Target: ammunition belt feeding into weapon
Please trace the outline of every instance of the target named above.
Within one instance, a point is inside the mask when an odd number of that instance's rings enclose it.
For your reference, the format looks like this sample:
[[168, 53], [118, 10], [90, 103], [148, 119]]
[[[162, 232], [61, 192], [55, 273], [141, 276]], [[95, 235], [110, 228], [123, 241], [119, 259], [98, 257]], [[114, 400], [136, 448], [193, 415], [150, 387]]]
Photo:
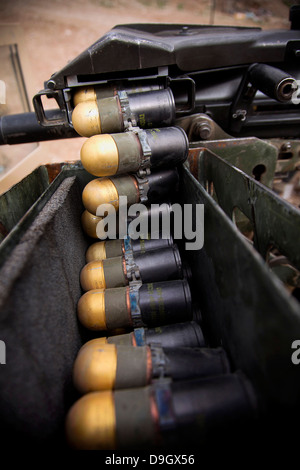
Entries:
[[[120, 91], [112, 98], [101, 98], [79, 90], [74, 97], [75, 106], [72, 119], [76, 131], [87, 138], [81, 149], [81, 161], [86, 170], [95, 177], [84, 188], [82, 198], [85, 209], [81, 220], [83, 229], [92, 240], [86, 254], [87, 264], [81, 269], [80, 280], [83, 293], [77, 305], [78, 319], [86, 329], [99, 333], [99, 337], [89, 340], [80, 348], [74, 364], [73, 373], [74, 386], [82, 396], [70, 409], [66, 421], [67, 438], [71, 446], [81, 449], [102, 449], [151, 448], [162, 442], [167, 445], [176, 436], [181, 441], [189, 423], [188, 437], [205, 435], [211, 427], [215, 430], [222, 425], [237, 426], [240, 421], [252, 419], [255, 414], [255, 400], [251, 382], [239, 371], [233, 371], [225, 349], [209, 347], [203, 334], [199, 309], [192, 297], [192, 275], [184, 257], [184, 251], [178, 247], [171, 233], [152, 238], [146, 235], [138, 238], [127, 232], [123, 238], [110, 239], [103, 224], [105, 220], [104, 214], [99, 215], [99, 206], [104, 203], [107, 212], [120, 210], [120, 196], [126, 196], [128, 208], [137, 202], [148, 205], [144, 215], [148, 220], [155, 209], [152, 203], [164, 203], [164, 210], [170, 215], [171, 210], [170, 202], [175, 198], [179, 175], [178, 168], [187, 158], [189, 146], [185, 130], [173, 126], [175, 113], [172, 93], [169, 89], [132, 94]], [[144, 130], [136, 126], [148, 127], [154, 123], [159, 127]], [[157, 98], [160, 104], [159, 109], [152, 106]], [[196, 424], [198, 414], [202, 416], [201, 423]]]

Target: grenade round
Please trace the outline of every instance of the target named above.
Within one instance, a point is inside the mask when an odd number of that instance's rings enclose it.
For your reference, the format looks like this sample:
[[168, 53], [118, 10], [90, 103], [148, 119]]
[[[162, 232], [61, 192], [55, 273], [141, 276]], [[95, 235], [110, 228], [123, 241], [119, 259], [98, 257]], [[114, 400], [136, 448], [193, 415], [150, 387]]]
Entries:
[[171, 236], [168, 238], [146, 239], [140, 238], [135, 240], [128, 237], [125, 239], [120, 239], [104, 241], [97, 242], [92, 244], [87, 250], [86, 255], [86, 259], [87, 263], [96, 260], [101, 260], [115, 257], [119, 256], [123, 256], [130, 252], [135, 253], [145, 253], [148, 251], [161, 248], [172, 246], [174, 242]]
[[76, 87], [76, 88], [73, 94], [73, 103], [74, 107], [81, 102], [102, 100], [101, 99], [115, 96], [120, 90], [125, 90], [128, 94], [139, 93], [154, 90], [159, 90], [164, 88], [161, 84], [150, 82], [152, 81], [143, 80], [142, 82], [140, 81], [136, 82], [132, 81], [123, 83], [119, 81], [115, 83], [108, 83], [104, 85], [87, 86], [81, 87]]
[[[76, 401], [67, 414], [66, 423], [66, 435], [69, 445], [73, 448], [85, 450], [112, 449], [144, 449], [164, 445], [174, 449], [174, 442], [180, 446], [189, 445], [188, 449], [200, 447], [206, 449], [208, 444], [215, 450], [221, 442], [223, 446], [226, 438], [231, 446], [238, 434], [244, 439], [247, 432], [255, 422], [258, 406], [255, 392], [251, 383], [241, 372], [193, 380], [168, 383], [157, 382], [145, 387], [107, 391], [89, 392]], [[220, 440], [215, 437], [218, 431]]]
[[184, 162], [188, 156], [189, 142], [184, 130], [179, 127], [165, 127], [167, 128], [133, 131], [122, 133], [95, 135], [86, 140], [81, 149], [81, 161], [85, 169], [91, 174], [95, 176], [108, 176], [130, 172], [135, 172], [142, 168], [172, 167]]
[[173, 93], [168, 87], [167, 89], [149, 91], [141, 93], [126, 94], [126, 91], [118, 91], [116, 95], [98, 99], [95, 95], [92, 90], [87, 90], [87, 93], [92, 99], [79, 102], [75, 107], [72, 113], [72, 122], [75, 130], [80, 136], [88, 137], [99, 134], [109, 134], [122, 132], [130, 127], [129, 125], [142, 128], [152, 128], [156, 126], [169, 126], [173, 124], [175, 120], [175, 103]]
[[80, 280], [82, 289], [86, 291], [93, 289], [110, 288], [125, 286], [132, 280], [134, 276], [144, 283], [151, 282], [156, 282], [175, 279], [183, 279], [185, 272], [185, 266], [182, 265], [180, 254], [177, 245], [150, 251], [144, 253], [138, 252], [133, 254], [130, 258], [122, 256], [100, 260], [91, 261], [84, 266], [80, 274]]
[[107, 84], [103, 86], [89, 86], [81, 87], [77, 88], [73, 94], [73, 104], [75, 108], [79, 103], [92, 101], [97, 102], [97, 100], [114, 96], [117, 92], [116, 86], [112, 84]]
[[142, 387], [150, 384], [152, 380], [161, 377], [169, 377], [173, 380], [188, 380], [196, 378], [226, 374], [230, 372], [230, 365], [226, 354], [223, 348], [168, 348], [164, 349], [159, 345], [142, 346], [138, 348], [126, 345], [104, 344], [96, 338], [84, 344], [79, 351], [74, 363], [73, 372], [73, 381], [75, 386], [80, 393], [95, 391]]
[[136, 347], [144, 346], [153, 343], [161, 345], [163, 348], [186, 347], [193, 348], [205, 346], [205, 341], [202, 330], [199, 324], [194, 321], [185, 321], [187, 322], [178, 323], [152, 328], [144, 328], [146, 327], [135, 328], [132, 332], [99, 338], [99, 342], [107, 344], [126, 345], [130, 345]]
[[[177, 280], [153, 283], [143, 284], [136, 289], [131, 286], [116, 288], [90, 290], [81, 296], [77, 305], [77, 310], [78, 318], [82, 325], [91, 330], [113, 330], [117, 328], [148, 327], [154, 327], [192, 320], [194, 314], [189, 283], [185, 280]], [[151, 338], [152, 334], [150, 330], [146, 337]], [[138, 333], [135, 337], [135, 341], [138, 342]], [[141, 334], [139, 334], [139, 340], [141, 343]]]
[[[154, 249], [171, 244], [171, 234], [168, 235], [169, 238], [165, 239], [166, 235], [163, 230], [162, 220], [164, 216], [169, 218], [172, 217], [172, 212], [171, 205], [166, 203], [156, 204], [144, 208], [146, 209], [139, 214], [140, 227], [141, 229], [140, 238], [135, 240], [130, 239], [133, 251], [144, 251], [144, 240], [147, 240], [147, 249]], [[104, 259], [123, 255], [123, 239], [110, 239], [110, 235], [108, 231], [107, 223], [104, 217], [94, 215], [85, 210], [81, 217], [81, 221], [84, 232], [90, 237], [108, 241], [97, 242], [92, 245], [88, 255], [92, 257], [87, 262], [98, 259]], [[125, 228], [125, 233], [128, 233], [128, 225], [137, 217], [128, 215], [128, 219]], [[116, 216], [116, 236], [119, 236], [119, 218]], [[145, 231], [142, 233], [142, 227], [145, 227]], [[105, 256], [102, 258], [98, 258], [98, 256]], [[169, 242], [166, 244], [163, 242]]]
[[123, 196], [127, 197], [127, 207], [140, 202], [154, 203], [162, 201], [169, 197], [177, 190], [179, 179], [177, 168], [165, 169], [151, 173], [146, 179], [142, 180], [136, 175], [124, 175], [100, 178], [94, 179], [87, 184], [84, 189], [82, 195], [83, 204], [86, 210], [92, 214], [97, 215], [97, 208], [103, 204], [111, 204], [117, 211], [119, 208], [119, 197]]

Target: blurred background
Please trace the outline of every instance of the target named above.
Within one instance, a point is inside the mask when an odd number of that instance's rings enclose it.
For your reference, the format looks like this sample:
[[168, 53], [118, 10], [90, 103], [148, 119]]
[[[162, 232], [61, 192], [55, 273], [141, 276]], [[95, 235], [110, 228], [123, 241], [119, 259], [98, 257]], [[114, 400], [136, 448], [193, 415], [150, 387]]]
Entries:
[[[263, 29], [289, 29], [289, 7], [299, 2], [287, 0], [249, 0], [130, 0], [54, 0], [0, 0], [0, 115], [32, 111], [32, 96], [45, 87], [44, 83], [54, 73], [92, 44], [117, 24], [158, 22], [163, 23], [233, 25], [238, 26], [259, 27]], [[68, 139], [68, 140], [0, 147], [0, 195], [10, 187], [41, 164], [77, 160], [81, 157], [79, 152], [85, 138]]]

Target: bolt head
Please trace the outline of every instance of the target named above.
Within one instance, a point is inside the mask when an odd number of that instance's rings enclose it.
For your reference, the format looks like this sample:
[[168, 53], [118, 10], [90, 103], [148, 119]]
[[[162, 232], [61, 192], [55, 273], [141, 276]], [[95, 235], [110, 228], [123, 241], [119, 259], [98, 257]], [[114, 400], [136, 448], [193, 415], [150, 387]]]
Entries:
[[48, 88], [52, 90], [55, 89], [56, 84], [54, 80], [50, 79], [47, 83]]

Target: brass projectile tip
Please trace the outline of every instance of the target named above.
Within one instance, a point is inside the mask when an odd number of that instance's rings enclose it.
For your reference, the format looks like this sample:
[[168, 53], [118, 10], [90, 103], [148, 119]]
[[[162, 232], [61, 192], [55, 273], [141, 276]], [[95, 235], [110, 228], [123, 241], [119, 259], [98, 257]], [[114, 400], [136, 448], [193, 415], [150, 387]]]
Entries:
[[67, 415], [65, 428], [68, 442], [71, 447], [82, 450], [108, 450], [116, 448], [116, 419], [113, 393], [108, 390], [103, 392], [95, 392], [89, 393], [80, 398], [70, 409]]
[[91, 330], [107, 330], [105, 311], [105, 289], [94, 289], [85, 293], [79, 300], [77, 306], [77, 312], [79, 320], [85, 327]]
[[99, 112], [97, 102], [91, 101], [85, 101], [77, 104], [74, 109], [72, 113], [72, 121], [74, 128], [79, 135], [85, 137], [89, 137], [97, 134], [101, 134], [101, 126]]
[[92, 214], [86, 210], [82, 213], [81, 220], [81, 222], [83, 229], [87, 235], [93, 238], [98, 238], [97, 233], [97, 226], [100, 221], [103, 220], [103, 217], [99, 217], [95, 215]]
[[81, 286], [83, 290], [88, 291], [95, 289], [105, 289], [106, 285], [103, 266], [103, 262], [101, 260], [97, 260], [86, 264], [82, 269], [80, 275], [80, 280]]
[[73, 96], [73, 100], [74, 106], [77, 106], [79, 103], [89, 101], [95, 101], [98, 99], [97, 98], [94, 87], [90, 86], [86, 86], [88, 87], [82, 87], [77, 89]]
[[73, 370], [73, 378], [74, 386], [82, 393], [86, 393], [94, 391], [110, 390], [114, 389], [117, 366], [117, 350], [115, 344], [107, 344], [99, 343], [96, 339], [88, 342], [80, 349], [74, 363]]
[[95, 176], [108, 176], [116, 174], [119, 164], [119, 155], [117, 146], [112, 136], [108, 134], [103, 134], [101, 135], [94, 135], [85, 141], [81, 149], [81, 161], [85, 169], [91, 174]]
[[97, 242], [90, 245], [86, 252], [86, 262], [88, 263], [95, 260], [103, 260], [107, 258], [106, 253], [106, 246], [105, 248], [106, 242], [104, 241], [100, 241], [102, 242]]
[[112, 204], [117, 211], [119, 207], [119, 197], [118, 192], [116, 188], [111, 179], [107, 178], [100, 179], [95, 179], [89, 182], [85, 187], [82, 194], [82, 198], [84, 206], [90, 213], [96, 215], [97, 209], [100, 205], [105, 204]]

